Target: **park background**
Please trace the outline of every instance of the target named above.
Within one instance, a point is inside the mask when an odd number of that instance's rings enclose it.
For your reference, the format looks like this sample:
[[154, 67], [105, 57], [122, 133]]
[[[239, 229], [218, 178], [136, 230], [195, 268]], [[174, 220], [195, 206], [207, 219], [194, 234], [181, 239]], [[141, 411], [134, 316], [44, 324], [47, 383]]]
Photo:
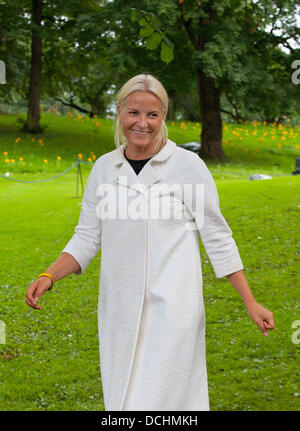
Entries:
[[[62, 280], [40, 300], [42, 311], [30, 309], [25, 302], [25, 294], [30, 283], [56, 259], [73, 234], [80, 212], [82, 189], [78, 166], [79, 161], [84, 186], [93, 164], [101, 155], [114, 149], [113, 135], [116, 93], [123, 83], [136, 73], [151, 72], [160, 79], [168, 92], [170, 104], [167, 120], [169, 138], [177, 143], [201, 142], [199, 154], [207, 164], [215, 180], [220, 198], [220, 208], [231, 228], [239, 249], [249, 284], [257, 300], [274, 313], [276, 328], [265, 338], [248, 316], [243, 302], [225, 278], [217, 280], [201, 243], [207, 330], [207, 367], [211, 410], [300, 410], [299, 367], [299, 302], [297, 296], [299, 241], [299, 176], [293, 174], [300, 144], [300, 97], [299, 9], [296, 1], [181, 0], [121, 1], [0, 0], [0, 59], [5, 65], [5, 84], [2, 70], [0, 90], [0, 212], [1, 255], [0, 276], [0, 320], [2, 324], [0, 351], [0, 410], [87, 410], [104, 411], [99, 363], [97, 312], [100, 252], [80, 278], [73, 274]], [[248, 181], [251, 174], [267, 174], [272, 179]]]

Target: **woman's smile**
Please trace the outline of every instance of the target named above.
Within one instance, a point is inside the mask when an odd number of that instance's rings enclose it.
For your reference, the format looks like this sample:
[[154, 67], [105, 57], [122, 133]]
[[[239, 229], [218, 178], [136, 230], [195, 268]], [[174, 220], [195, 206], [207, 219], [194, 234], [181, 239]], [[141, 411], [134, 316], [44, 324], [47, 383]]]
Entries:
[[141, 131], [134, 129], [132, 129], [132, 132], [137, 135], [143, 135], [141, 136], [146, 135], [152, 132], [148, 131]]

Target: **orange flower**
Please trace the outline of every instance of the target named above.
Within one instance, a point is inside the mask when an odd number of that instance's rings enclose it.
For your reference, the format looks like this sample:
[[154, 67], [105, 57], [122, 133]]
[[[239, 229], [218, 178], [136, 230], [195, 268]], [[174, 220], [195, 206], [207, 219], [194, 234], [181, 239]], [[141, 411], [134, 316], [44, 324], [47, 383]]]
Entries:
[[61, 160], [61, 156], [57, 156], [57, 159], [60, 160]]
[[14, 163], [15, 163], [15, 159], [11, 159], [11, 162]]
[[92, 162], [92, 160], [89, 156], [88, 161], [91, 162]]
[[81, 153], [77, 154], [77, 155], [81, 160], [83, 157]]
[[94, 161], [96, 158], [96, 157], [93, 153], [92, 157]]
[[3, 161], [5, 161], [5, 163], [9, 163], [10, 161], [11, 160], [7, 158]]
[[45, 162], [43, 163], [48, 163], [48, 160], [46, 159], [42, 160]]
[[282, 148], [282, 144], [278, 144], [278, 148]]
[[4, 155], [8, 155], [8, 152], [4, 151], [3, 154]]
[[23, 161], [23, 158], [21, 157], [18, 159], [21, 161]]

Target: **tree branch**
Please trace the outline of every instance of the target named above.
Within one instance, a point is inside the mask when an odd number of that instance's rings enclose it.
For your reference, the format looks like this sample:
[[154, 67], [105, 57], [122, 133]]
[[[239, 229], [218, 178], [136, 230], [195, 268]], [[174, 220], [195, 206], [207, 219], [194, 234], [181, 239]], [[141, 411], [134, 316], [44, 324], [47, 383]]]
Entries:
[[56, 96], [55, 100], [60, 101], [63, 105], [71, 107], [76, 109], [81, 112], [88, 114], [89, 114], [90, 118], [91, 117], [96, 114], [90, 110], [88, 110], [79, 106], [73, 102], [72, 101], [72, 100], [68, 103], [57, 97]]
[[190, 18], [189, 20], [185, 20], [183, 14], [183, 9], [180, 3], [178, 1], [177, 6], [178, 11], [179, 9], [180, 15], [180, 21], [186, 30], [187, 33], [190, 39], [192, 44], [197, 52], [198, 51], [200, 50], [200, 41], [198, 36], [198, 40], [193, 31], [192, 26], [192, 19]]
[[[238, 121], [243, 119], [240, 113], [239, 112], [237, 105], [235, 104], [231, 98], [228, 93], [225, 93], [226, 98], [233, 108], [235, 112], [235, 114], [233, 114], [227, 111], [226, 113], [230, 114], [230, 115]], [[225, 112], [224, 110], [221, 111]]]

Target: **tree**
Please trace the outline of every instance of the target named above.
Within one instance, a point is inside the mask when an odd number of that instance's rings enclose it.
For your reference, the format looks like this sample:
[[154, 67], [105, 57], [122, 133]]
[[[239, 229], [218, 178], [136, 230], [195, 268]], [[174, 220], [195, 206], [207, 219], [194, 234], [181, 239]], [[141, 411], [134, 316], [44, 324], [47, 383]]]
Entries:
[[32, 0], [32, 31], [31, 54], [31, 61], [29, 85], [29, 92], [28, 109], [26, 131], [37, 133], [41, 132], [40, 123], [40, 95], [41, 81], [42, 59], [42, 42], [41, 27], [43, 4], [43, 0]]
[[[193, 50], [193, 61], [198, 83], [198, 92], [202, 116], [202, 130], [201, 139], [202, 145], [200, 155], [205, 158], [224, 159], [224, 153], [222, 147], [221, 94], [225, 92], [229, 98], [232, 93], [245, 91], [251, 82], [257, 81], [255, 72], [256, 68], [261, 69], [260, 64], [262, 60], [256, 52], [260, 46], [273, 49], [281, 45], [291, 48], [290, 39], [296, 40], [298, 32], [295, 20], [297, 1], [278, 0], [274, 2], [267, 0], [254, 1], [224, 0], [147, 0], [142, 0], [137, 7], [136, 1], [128, 2], [140, 14], [147, 18], [146, 23], [139, 17], [138, 22], [142, 26], [146, 42], [154, 38], [156, 32], [165, 34], [172, 41], [171, 32], [186, 32]], [[153, 16], [159, 17], [159, 24], [155, 20], [151, 21]], [[277, 27], [281, 30], [280, 34], [274, 35]], [[151, 26], [155, 27], [153, 32], [147, 29]], [[176, 47], [175, 43], [174, 54], [176, 59]], [[270, 25], [272, 30], [267, 30]], [[120, 3], [116, 0], [112, 3]]]
[[[3, 60], [8, 64], [7, 70], [9, 78], [16, 76], [18, 80], [9, 79], [9, 84], [0, 90], [7, 102], [14, 102], [19, 94], [27, 98], [28, 102], [28, 109], [27, 122], [23, 127], [28, 131], [34, 133], [42, 131], [40, 124], [40, 98], [44, 95], [50, 95], [64, 98], [64, 103], [69, 104], [73, 98], [73, 105], [77, 101], [82, 102], [85, 106], [77, 106], [78, 110], [86, 111], [86, 103], [92, 105], [91, 111], [103, 112], [103, 104], [107, 102], [103, 98], [107, 97], [107, 89], [111, 83], [111, 78], [106, 84], [102, 81], [100, 89], [93, 87], [92, 74], [96, 69], [96, 59], [89, 56], [90, 51], [74, 44], [74, 37], [77, 31], [82, 31], [81, 23], [85, 15], [89, 17], [96, 15], [101, 6], [97, 0], [74, 0], [70, 2], [62, 2], [58, 0], [11, 0], [7, 1], [1, 0], [0, 31], [2, 38], [1, 50], [5, 53]], [[87, 22], [84, 30], [86, 40], [91, 44], [95, 36], [99, 39], [101, 32], [99, 25], [92, 27]], [[12, 65], [17, 62], [18, 66], [16, 72]], [[31, 56], [28, 55], [30, 41], [31, 43]], [[89, 77], [85, 72], [84, 68], [89, 70]], [[89, 107], [86, 112], [91, 112]], [[71, 55], [66, 58], [67, 53]], [[104, 79], [108, 80], [106, 74]]]
[[16, 1], [12, 0], [6, 1], [2, 0], [0, 3], [0, 58], [5, 62], [6, 68], [6, 85], [0, 85], [0, 94], [1, 102], [8, 103], [16, 103], [21, 98], [25, 98], [27, 90], [26, 85], [26, 79], [28, 79], [30, 58], [29, 53], [30, 48], [28, 36], [27, 19], [24, 15], [24, 9], [28, 1], [22, 0]]

